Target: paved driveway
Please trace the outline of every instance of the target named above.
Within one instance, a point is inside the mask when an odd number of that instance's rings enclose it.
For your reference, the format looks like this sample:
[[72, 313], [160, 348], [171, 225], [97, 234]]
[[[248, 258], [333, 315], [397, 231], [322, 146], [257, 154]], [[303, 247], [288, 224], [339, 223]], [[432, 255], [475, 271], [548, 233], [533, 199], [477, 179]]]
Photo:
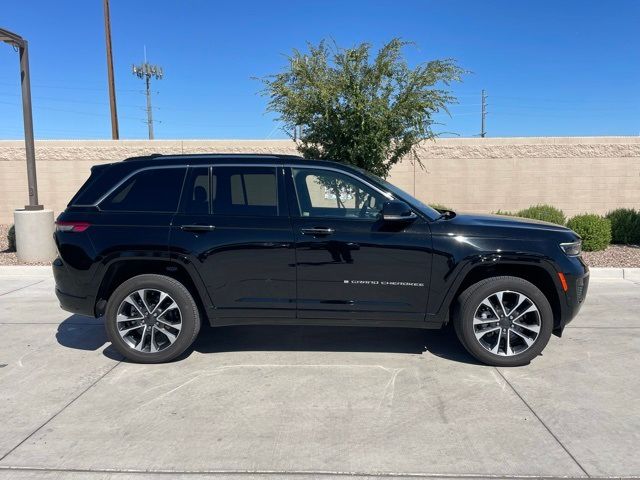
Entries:
[[458, 344], [452, 331], [299, 327], [235, 327], [203, 330], [192, 352], [182, 360], [166, 365], [145, 366], [124, 362], [108, 344], [100, 321], [63, 313], [56, 304], [52, 278], [46, 268], [0, 268], [0, 478], [89, 479], [206, 478], [262, 479], [373, 475], [390, 476], [609, 477], [640, 476], [640, 284], [627, 280], [592, 280], [589, 298], [581, 313], [561, 339], [553, 337], [543, 355], [526, 368], [498, 369], [476, 364]]

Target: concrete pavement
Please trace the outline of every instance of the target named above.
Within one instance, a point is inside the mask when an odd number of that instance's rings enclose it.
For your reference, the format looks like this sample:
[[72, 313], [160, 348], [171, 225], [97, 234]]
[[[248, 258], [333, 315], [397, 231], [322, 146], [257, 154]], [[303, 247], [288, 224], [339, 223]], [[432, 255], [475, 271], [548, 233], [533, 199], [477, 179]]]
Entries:
[[203, 330], [193, 350], [181, 360], [165, 365], [140, 365], [124, 362], [108, 344], [100, 321], [67, 314], [58, 308], [48, 268], [0, 268], [0, 478], [31, 479], [92, 479], [220, 478], [249, 479], [359, 477], [378, 475], [382, 478], [449, 477], [631, 477], [640, 475], [640, 374], [640, 281], [609, 277], [592, 279], [589, 296], [579, 317], [566, 329], [562, 340], [553, 336], [543, 355], [524, 368], [498, 369], [477, 364], [458, 344], [452, 331], [423, 331], [396, 329], [302, 327], [233, 327]]

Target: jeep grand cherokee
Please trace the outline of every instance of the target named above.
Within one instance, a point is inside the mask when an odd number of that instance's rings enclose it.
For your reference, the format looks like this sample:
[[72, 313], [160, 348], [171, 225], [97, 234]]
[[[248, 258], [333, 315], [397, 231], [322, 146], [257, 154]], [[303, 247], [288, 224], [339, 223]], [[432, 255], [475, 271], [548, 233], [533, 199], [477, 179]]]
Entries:
[[248, 155], [206, 154], [136, 157], [125, 161], [92, 167], [91, 175], [58, 218], [55, 236], [59, 256], [53, 263], [57, 294], [62, 308], [75, 313], [104, 318], [108, 336], [115, 348], [132, 361], [151, 363], [170, 361], [191, 346], [204, 320], [212, 326], [247, 324], [353, 325], [437, 329], [452, 321], [461, 343], [478, 360], [495, 366], [525, 365], [542, 351], [553, 332], [558, 335], [578, 311], [587, 291], [588, 270], [581, 258], [580, 236], [562, 226], [511, 217], [437, 211], [375, 175], [343, 164], [281, 155]]

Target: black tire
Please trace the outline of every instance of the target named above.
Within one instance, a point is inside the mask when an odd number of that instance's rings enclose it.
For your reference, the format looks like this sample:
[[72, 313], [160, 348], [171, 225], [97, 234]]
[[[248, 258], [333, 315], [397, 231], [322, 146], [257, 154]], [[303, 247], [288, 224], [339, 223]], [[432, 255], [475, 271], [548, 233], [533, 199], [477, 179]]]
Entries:
[[[170, 361], [184, 352], [194, 341], [200, 329], [201, 323], [199, 310], [193, 296], [183, 284], [172, 278], [166, 276], [154, 274], [145, 274], [130, 278], [117, 287], [108, 300], [105, 315], [105, 326], [109, 339], [116, 350], [128, 359], [138, 363], [161, 363]], [[118, 309], [125, 298], [134, 292], [143, 289], [152, 289], [167, 293], [176, 303], [180, 311], [182, 326], [174, 342], [162, 350], [153, 353], [137, 351], [128, 343], [122, 337], [118, 332], [117, 319]]]
[[[460, 295], [454, 313], [454, 325], [458, 338], [469, 353], [478, 360], [483, 363], [494, 366], [506, 367], [527, 365], [534, 358], [540, 354], [547, 344], [552, 333], [554, 320], [552, 310], [549, 302], [545, 295], [533, 284], [519, 277], [507, 276], [487, 278], [471, 286]], [[532, 345], [520, 353], [507, 356], [493, 353], [481, 345], [474, 332], [474, 317], [482, 301], [493, 294], [502, 291], [516, 292], [524, 295], [530, 299], [538, 310], [540, 323], [538, 335]]]

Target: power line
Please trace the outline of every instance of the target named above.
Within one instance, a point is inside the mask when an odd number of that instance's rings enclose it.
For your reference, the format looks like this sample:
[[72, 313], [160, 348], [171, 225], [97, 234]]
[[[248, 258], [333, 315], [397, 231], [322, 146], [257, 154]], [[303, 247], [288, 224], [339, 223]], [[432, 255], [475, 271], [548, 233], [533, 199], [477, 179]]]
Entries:
[[[97, 92], [103, 92], [105, 88], [97, 88], [82, 86], [76, 86], [64, 85], [66, 86], [59, 85], [55, 85], [41, 84], [35, 83], [31, 86], [39, 88], [52, 89], [72, 90], [74, 91], [79, 90]], [[135, 89], [118, 89], [119, 92], [138, 92], [141, 90]], [[14, 83], [4, 82], [0, 82], [0, 85], [15, 87], [19, 86]]]
[[[47, 110], [51, 111], [67, 113], [71, 113], [81, 115], [103, 117], [106, 115], [103, 113], [89, 112], [57, 108], [53, 107], [41, 106], [34, 105], [33, 108], [39, 110]], [[0, 101], [0, 104], [15, 106], [17, 106], [17, 103], [11, 102]], [[121, 116], [121, 118], [125, 118], [129, 119], [140, 120], [139, 118], [135, 117]]]
[[[44, 100], [54, 102], [58, 102], [78, 104], [94, 105], [98, 105], [102, 106], [109, 105], [109, 103], [104, 101], [100, 102], [80, 100], [69, 99], [65, 98], [55, 97], [41, 96], [39, 95], [31, 97], [36, 100]], [[17, 94], [4, 93], [0, 93], [0, 97], [7, 97], [18, 98], [21, 96]], [[146, 108], [139, 105], [127, 104], [120, 104], [121, 107], [138, 108]]]

